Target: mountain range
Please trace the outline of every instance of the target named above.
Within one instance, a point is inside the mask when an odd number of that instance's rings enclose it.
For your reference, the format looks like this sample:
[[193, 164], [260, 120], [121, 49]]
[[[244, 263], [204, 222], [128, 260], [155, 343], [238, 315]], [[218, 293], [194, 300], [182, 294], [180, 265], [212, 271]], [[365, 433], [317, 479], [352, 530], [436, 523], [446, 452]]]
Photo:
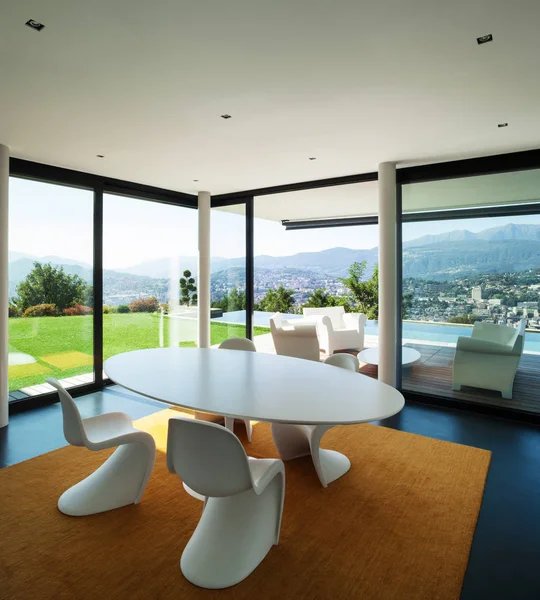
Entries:
[[[477, 232], [466, 230], [457, 230], [435, 235], [427, 235], [403, 243], [403, 276], [440, 280], [483, 273], [519, 271], [540, 267], [540, 225], [507, 224]], [[261, 255], [254, 258], [256, 271], [267, 270], [272, 273], [272, 280], [279, 281], [280, 273], [308, 277], [310, 273], [319, 278], [324, 275], [332, 279], [345, 276], [350, 265], [354, 262], [367, 261], [369, 275], [377, 261], [378, 249], [355, 249], [336, 247], [321, 251], [299, 253], [289, 256], [277, 256]], [[21, 252], [10, 252], [9, 279], [10, 296], [14, 294], [17, 285], [32, 270], [34, 261], [49, 262], [55, 265], [62, 265], [67, 273], [76, 274], [90, 282], [92, 278], [92, 270], [90, 265], [57, 256], [36, 257]], [[166, 279], [170, 276], [170, 259], [164, 258], [142, 263], [119, 270], [104, 270], [104, 277], [109, 283], [122, 280], [124, 287], [140, 288], [148, 284], [149, 280]], [[226, 272], [229, 271], [235, 281], [241, 281], [245, 262], [244, 257], [229, 259], [215, 256], [210, 264], [213, 275], [222, 272], [218, 279], [227, 280]], [[196, 276], [197, 266], [196, 256], [180, 257], [180, 269], [189, 269]]]
[[476, 232], [465, 230], [458, 230], [435, 235], [427, 235], [404, 243], [403, 258], [403, 276], [445, 280], [460, 276], [468, 276], [483, 273], [515, 272], [540, 267], [540, 225], [524, 224], [509, 224]]

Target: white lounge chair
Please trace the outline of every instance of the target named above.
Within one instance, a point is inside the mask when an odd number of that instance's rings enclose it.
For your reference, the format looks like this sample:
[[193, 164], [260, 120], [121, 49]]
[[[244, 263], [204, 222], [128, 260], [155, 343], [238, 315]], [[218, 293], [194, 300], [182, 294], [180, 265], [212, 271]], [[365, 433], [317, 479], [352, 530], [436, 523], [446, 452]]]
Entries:
[[364, 347], [364, 330], [367, 319], [366, 315], [362, 313], [346, 313], [343, 306], [336, 307], [316, 308], [304, 308], [303, 313], [306, 318], [316, 320], [320, 347], [329, 356], [339, 350], [353, 349], [362, 351]]
[[56, 379], [46, 379], [48, 383], [57, 389], [62, 407], [64, 434], [67, 441], [73, 446], [84, 446], [90, 450], [97, 451], [118, 446], [114, 453], [93, 473], [63, 493], [58, 502], [58, 509], [67, 515], [76, 516], [96, 514], [131, 504], [138, 504], [141, 499], [154, 465], [156, 449], [153, 437], [148, 433], [134, 429], [130, 416], [120, 412], [110, 413], [82, 419], [76, 404], [71, 396]]
[[169, 471], [176, 474], [193, 490], [206, 498], [201, 518], [181, 557], [180, 566], [183, 574], [191, 583], [204, 588], [217, 589], [233, 586], [247, 577], [262, 561], [274, 544], [278, 545], [285, 490], [285, 472], [283, 462], [278, 459], [260, 459], [248, 458], [242, 445], [236, 436], [220, 425], [191, 419], [171, 418], [168, 427], [167, 464]]
[[270, 319], [270, 328], [277, 355], [282, 355], [306, 359], [316, 361], [320, 361], [319, 341], [317, 335], [316, 324], [309, 322], [304, 319], [291, 319], [290, 321], [284, 320], [280, 313], [275, 313]]
[[471, 337], [459, 336], [453, 366], [453, 390], [460, 391], [463, 385], [492, 390], [500, 391], [504, 399], [511, 399], [514, 379], [523, 350], [526, 320], [522, 320], [517, 328], [489, 323], [476, 322], [474, 325]]
[[[316, 472], [323, 487], [334, 481], [346, 473], [350, 468], [350, 462], [348, 458], [339, 452], [320, 448], [320, 443], [323, 436], [332, 426], [324, 425], [310, 425], [294, 424], [272, 423], [271, 428], [273, 440], [280, 456], [284, 461], [304, 456], [311, 455]], [[331, 366], [342, 368], [355, 372], [359, 371], [359, 361], [355, 356], [348, 354], [338, 354], [328, 358], [324, 362]]]

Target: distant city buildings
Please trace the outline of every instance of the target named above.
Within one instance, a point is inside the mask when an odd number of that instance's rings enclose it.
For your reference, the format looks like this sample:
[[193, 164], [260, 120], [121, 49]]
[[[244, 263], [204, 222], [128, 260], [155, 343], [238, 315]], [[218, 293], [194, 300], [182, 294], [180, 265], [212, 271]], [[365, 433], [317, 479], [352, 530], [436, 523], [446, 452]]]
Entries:
[[472, 291], [471, 296], [473, 300], [477, 302], [481, 302], [482, 300], [482, 287], [480, 286], [476, 286], [472, 288]]
[[[494, 273], [474, 276], [456, 276], [452, 279], [438, 282], [414, 278], [404, 279], [403, 295], [409, 297], [405, 319], [432, 322], [462, 321], [464, 317], [507, 325], [517, 324], [522, 318], [526, 318], [529, 328], [540, 328], [540, 284], [524, 272], [498, 274]], [[254, 275], [254, 301], [259, 302], [270, 289], [275, 289], [282, 285], [286, 288], [294, 290], [295, 310], [299, 309], [316, 289], [322, 289], [331, 295], [342, 296], [347, 293], [338, 275], [333, 276], [326, 273], [295, 268], [256, 268]], [[126, 276], [104, 277], [104, 303], [112, 305], [126, 304], [140, 297], [155, 296], [159, 302], [167, 302], [169, 280], [147, 277]], [[241, 269], [226, 269], [211, 274], [211, 301], [218, 300], [235, 287], [240, 291], [245, 291], [245, 271]]]
[[[521, 273], [505, 273], [503, 274], [487, 274], [469, 278], [477, 281], [472, 284], [467, 277], [459, 277], [443, 283], [439, 293], [434, 293], [437, 288], [435, 283], [413, 278], [404, 281], [404, 293], [412, 296], [411, 304], [407, 311], [406, 319], [412, 320], [444, 323], [462, 319], [467, 316], [470, 320], [480, 320], [512, 326], [517, 324], [522, 319], [527, 319], [527, 327], [540, 329], [540, 284], [530, 283], [530, 279]], [[477, 283], [480, 278], [486, 281], [480, 285]]]

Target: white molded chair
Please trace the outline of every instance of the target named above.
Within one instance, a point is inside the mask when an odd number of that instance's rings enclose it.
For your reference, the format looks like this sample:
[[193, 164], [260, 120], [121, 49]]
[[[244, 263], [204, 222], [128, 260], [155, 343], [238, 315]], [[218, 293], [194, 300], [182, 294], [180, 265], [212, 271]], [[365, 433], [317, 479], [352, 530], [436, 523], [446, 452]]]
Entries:
[[230, 338], [225, 340], [219, 345], [219, 349], [225, 349], [236, 350], [249, 351], [256, 352], [256, 347], [253, 341], [247, 338], [237, 338]]
[[289, 321], [283, 319], [281, 313], [275, 313], [270, 319], [270, 328], [277, 355], [282, 355], [306, 359], [320, 362], [319, 342], [315, 323], [308, 322], [304, 319], [293, 319]]
[[73, 446], [83, 446], [92, 451], [97, 451], [118, 446], [114, 453], [92, 474], [63, 493], [58, 502], [58, 509], [67, 515], [80, 516], [103, 512], [131, 504], [136, 504], [140, 502], [153, 468], [156, 454], [156, 448], [154, 440], [150, 434], [134, 428], [131, 419], [127, 414], [118, 412], [105, 414], [85, 419], [81, 419], [78, 407], [71, 396], [56, 379], [46, 379], [48, 383], [57, 389], [62, 407], [64, 435], [67, 441]]
[[364, 330], [367, 319], [366, 315], [362, 313], [346, 313], [343, 306], [336, 307], [316, 308], [304, 308], [303, 313], [306, 318], [316, 321], [320, 346], [330, 357], [335, 351], [350, 349], [363, 350], [364, 346]]
[[233, 433], [217, 424], [190, 419], [172, 418], [168, 424], [167, 465], [170, 472], [175, 473], [193, 490], [206, 498], [201, 518], [181, 557], [180, 566], [183, 574], [192, 583], [203, 588], [218, 589], [233, 586], [247, 577], [263, 560], [273, 545], [278, 545], [285, 490], [285, 470], [281, 460], [248, 458], [241, 443]]
[[453, 390], [459, 391], [463, 385], [492, 390], [500, 391], [503, 398], [511, 400], [514, 379], [523, 351], [526, 320], [522, 319], [517, 328], [489, 323], [476, 322], [474, 325], [471, 337], [458, 336], [453, 366]]
[[351, 354], [345, 353], [337, 353], [325, 359], [324, 362], [326, 364], [351, 370], [359, 373], [359, 361], [357, 357]]
[[[281, 458], [286, 461], [311, 454], [312, 459], [316, 472], [323, 487], [334, 481], [346, 473], [350, 468], [350, 462], [348, 458], [339, 452], [320, 448], [320, 443], [323, 435], [333, 426], [272, 423], [271, 427], [273, 440]], [[323, 361], [328, 365], [347, 369], [354, 372], [358, 372], [359, 366], [358, 358], [349, 354], [337, 354]]]
[[[219, 349], [226, 349], [235, 350], [256, 352], [256, 347], [252, 340], [245, 338], [230, 338], [225, 340], [219, 345]], [[252, 438], [252, 425], [250, 420], [246, 419], [244, 420], [248, 441], [251, 442]], [[225, 427], [231, 431], [234, 431], [234, 423], [235, 419], [232, 417], [225, 417]]]

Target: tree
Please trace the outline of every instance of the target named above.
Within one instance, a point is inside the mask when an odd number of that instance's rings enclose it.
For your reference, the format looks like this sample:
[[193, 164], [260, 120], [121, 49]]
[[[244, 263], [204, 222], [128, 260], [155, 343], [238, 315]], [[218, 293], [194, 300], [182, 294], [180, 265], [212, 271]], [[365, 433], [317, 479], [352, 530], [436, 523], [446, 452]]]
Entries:
[[367, 318], [376, 320], [378, 317], [378, 265], [375, 266], [371, 277], [366, 280], [362, 280], [367, 266], [367, 260], [360, 262], [354, 262], [349, 268], [349, 276], [339, 279], [349, 291], [354, 312], [361, 312], [366, 314]]
[[[414, 297], [412, 293], [407, 293], [409, 294], [403, 294], [402, 297], [402, 304], [401, 311], [402, 319], [406, 319], [410, 310], [412, 306], [413, 300]], [[447, 304], [448, 307], [448, 303], [444, 303]]]
[[220, 299], [213, 302], [211, 307], [219, 308], [225, 312], [230, 312], [244, 310], [246, 309], [246, 291], [241, 291], [235, 286], [230, 292], [226, 292]]
[[17, 287], [17, 306], [19, 310], [23, 311], [32, 306], [44, 304], [55, 304], [60, 312], [76, 303], [84, 304], [88, 285], [80, 276], [65, 273], [63, 267], [55, 267], [48, 263], [43, 264], [38, 262], [34, 262], [34, 268]]
[[318, 308], [340, 306], [344, 306], [346, 312], [352, 312], [352, 309], [346, 297], [332, 295], [322, 288], [315, 289], [309, 296], [303, 307], [308, 308]]
[[195, 281], [190, 270], [185, 270], [183, 273], [183, 277], [179, 280], [180, 286], [180, 303], [184, 305], [197, 305], [197, 288], [195, 285]]
[[83, 300], [84, 300], [83, 304], [89, 307], [93, 307], [94, 303], [94, 289], [92, 285], [87, 285], [85, 293]]
[[[365, 260], [360, 263], [356, 262], [349, 267], [349, 277], [339, 279], [349, 291], [350, 295], [348, 301], [336, 296], [338, 300], [337, 304], [329, 304], [327, 306], [344, 305], [346, 312], [360, 312], [366, 314], [367, 318], [371, 320], [378, 320], [378, 293], [379, 289], [378, 274], [378, 265], [375, 265], [373, 272], [370, 278], [366, 280], [362, 279], [367, 267], [367, 261]], [[404, 320], [407, 316], [409, 311], [412, 306], [413, 298], [413, 294], [404, 294], [402, 298], [401, 315]]]
[[291, 313], [294, 309], [294, 289], [286, 289], [282, 284], [276, 289], [269, 289], [265, 295], [258, 304], [255, 305], [255, 310], [259, 310], [267, 312], [272, 312]]

